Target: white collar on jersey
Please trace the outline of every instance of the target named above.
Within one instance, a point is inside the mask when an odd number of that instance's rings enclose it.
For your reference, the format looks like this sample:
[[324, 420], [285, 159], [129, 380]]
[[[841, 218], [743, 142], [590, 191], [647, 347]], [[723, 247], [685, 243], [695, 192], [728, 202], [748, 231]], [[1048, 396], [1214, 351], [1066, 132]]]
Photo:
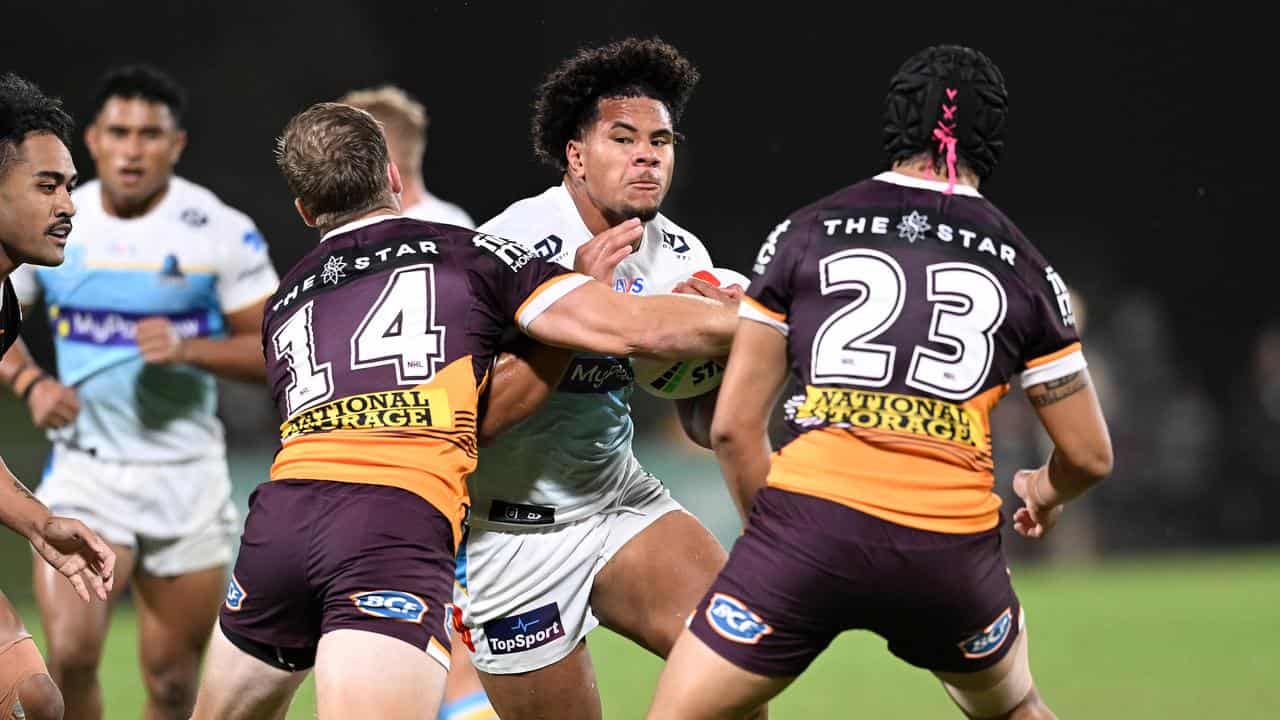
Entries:
[[[948, 185], [946, 181], [934, 181], [915, 177], [892, 171], [885, 171], [874, 177], [876, 180], [907, 187], [930, 190], [945, 193]], [[954, 187], [953, 194], [975, 197], [982, 197], [978, 190], [970, 186], [957, 182]]]
[[336, 235], [349, 232], [373, 225], [383, 221], [397, 219], [406, 219], [404, 215], [392, 214], [390, 215], [377, 215], [360, 219], [347, 223], [329, 231], [322, 236], [321, 243]]

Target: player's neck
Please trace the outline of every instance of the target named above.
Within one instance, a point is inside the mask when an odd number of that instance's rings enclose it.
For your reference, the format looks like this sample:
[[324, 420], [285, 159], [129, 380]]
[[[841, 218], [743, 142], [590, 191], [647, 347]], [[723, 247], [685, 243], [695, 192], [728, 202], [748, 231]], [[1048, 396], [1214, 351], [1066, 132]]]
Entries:
[[0, 245], [0, 285], [20, 264], [13, 260], [5, 248]]
[[116, 199], [103, 186], [101, 194], [101, 207], [108, 215], [122, 219], [134, 219], [144, 216], [160, 204], [167, 195], [171, 182], [166, 182], [159, 190], [150, 196], [134, 202], [123, 199]]
[[[931, 167], [927, 161], [906, 161], [896, 163], [891, 167], [892, 171], [907, 176], [925, 180], [946, 182], [945, 170], [941, 175]], [[956, 183], [969, 186], [976, 190], [979, 188], [980, 180], [972, 171], [965, 167], [957, 167]]]
[[564, 183], [583, 222], [592, 236], [598, 235], [618, 223], [611, 221], [599, 207], [593, 202], [587, 193], [585, 183], [566, 174], [564, 178]]
[[353, 216], [341, 217], [333, 222], [315, 226], [320, 233], [322, 238], [334, 230], [350, 224], [373, 218], [385, 216], [392, 217], [400, 215], [400, 207], [395, 207], [383, 206], [373, 210]]

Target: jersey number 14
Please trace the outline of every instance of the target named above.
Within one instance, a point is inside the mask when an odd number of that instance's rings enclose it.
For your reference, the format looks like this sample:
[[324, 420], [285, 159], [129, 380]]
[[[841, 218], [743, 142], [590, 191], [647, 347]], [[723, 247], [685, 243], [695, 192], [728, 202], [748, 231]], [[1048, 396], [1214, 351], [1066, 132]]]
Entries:
[[[435, 281], [433, 265], [416, 265], [398, 269], [391, 274], [380, 294], [350, 339], [350, 369], [355, 370], [389, 365], [394, 368], [398, 385], [415, 385], [430, 381], [445, 358], [444, 347], [446, 328], [435, 324]], [[334, 391], [331, 362], [318, 362], [313, 326], [314, 303], [314, 299], [304, 304], [278, 328], [271, 340], [278, 359], [286, 361], [292, 379], [286, 390], [286, 400], [290, 416], [308, 406], [331, 397]]]

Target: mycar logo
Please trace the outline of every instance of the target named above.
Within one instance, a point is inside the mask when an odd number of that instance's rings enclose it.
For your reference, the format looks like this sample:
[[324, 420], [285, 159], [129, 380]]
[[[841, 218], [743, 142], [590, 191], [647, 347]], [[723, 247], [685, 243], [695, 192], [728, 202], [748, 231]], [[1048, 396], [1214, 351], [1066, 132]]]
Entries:
[[551, 603], [516, 615], [503, 618], [485, 624], [484, 629], [491, 653], [495, 655], [522, 652], [543, 646], [565, 635], [556, 603]]

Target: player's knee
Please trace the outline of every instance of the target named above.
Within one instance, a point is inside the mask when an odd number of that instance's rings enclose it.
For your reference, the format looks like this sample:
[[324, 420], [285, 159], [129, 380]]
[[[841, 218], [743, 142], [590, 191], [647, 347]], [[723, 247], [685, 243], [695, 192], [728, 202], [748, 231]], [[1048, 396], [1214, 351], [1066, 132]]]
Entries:
[[151, 704], [161, 710], [168, 716], [187, 718], [194, 707], [197, 690], [197, 674], [184, 668], [167, 667], [165, 668], [149, 668], [144, 671], [147, 691]]
[[46, 662], [50, 675], [60, 688], [77, 688], [94, 684], [97, 680], [98, 656], [96, 652], [75, 653], [65, 645], [60, 648], [51, 643]]
[[64, 712], [64, 704], [62, 695], [50, 676], [42, 673], [26, 678], [18, 687], [18, 698], [23, 710], [24, 715], [27, 720], [62, 720]]
[[1039, 696], [1034, 687], [1029, 694], [1007, 716], [1009, 720], [1056, 720], [1056, 716]]

